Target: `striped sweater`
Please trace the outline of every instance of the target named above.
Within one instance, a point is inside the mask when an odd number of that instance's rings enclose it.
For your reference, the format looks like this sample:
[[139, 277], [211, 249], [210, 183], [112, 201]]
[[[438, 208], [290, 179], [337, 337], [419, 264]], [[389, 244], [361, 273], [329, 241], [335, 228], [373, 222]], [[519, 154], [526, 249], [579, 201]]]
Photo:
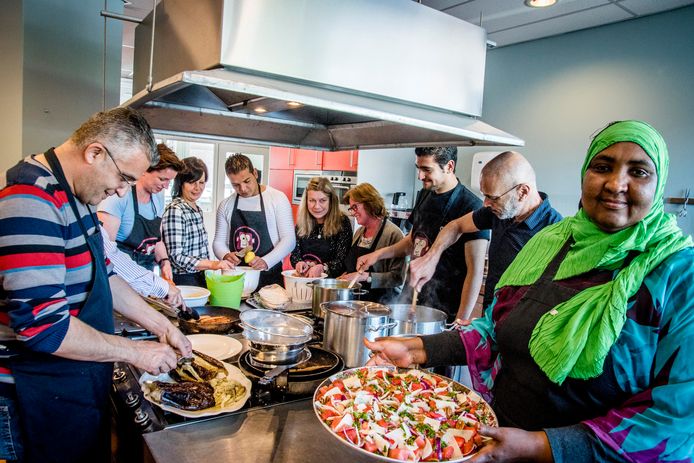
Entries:
[[[67, 332], [70, 315], [77, 316], [91, 288], [93, 271], [92, 257], [76, 217], [68, 201], [66, 192], [60, 187], [52, 172], [29, 156], [5, 173], [7, 185], [0, 192], [0, 340], [21, 340], [27, 348], [40, 352], [52, 353], [60, 346]], [[76, 200], [82, 220], [90, 235], [98, 232], [86, 206]], [[4, 365], [0, 364], [0, 381], [12, 381]], [[107, 260], [109, 275], [113, 270]]]

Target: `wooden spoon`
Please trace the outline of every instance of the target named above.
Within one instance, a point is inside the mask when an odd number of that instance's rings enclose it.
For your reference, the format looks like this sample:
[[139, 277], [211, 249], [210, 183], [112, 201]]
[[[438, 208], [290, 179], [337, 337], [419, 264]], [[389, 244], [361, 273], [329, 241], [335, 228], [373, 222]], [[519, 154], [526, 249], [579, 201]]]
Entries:
[[357, 273], [352, 279], [349, 283], [347, 289], [351, 289], [354, 285], [363, 272], [360, 266], [360, 268], [357, 269]]
[[361, 275], [361, 272], [357, 272], [357, 274], [351, 279], [347, 288], [347, 289], [351, 289], [354, 285], [358, 279]]
[[417, 303], [418, 295], [418, 291], [415, 289], [413, 289], [413, 295], [412, 302], [410, 310], [411, 315], [415, 316], [414, 315], [416, 312]]

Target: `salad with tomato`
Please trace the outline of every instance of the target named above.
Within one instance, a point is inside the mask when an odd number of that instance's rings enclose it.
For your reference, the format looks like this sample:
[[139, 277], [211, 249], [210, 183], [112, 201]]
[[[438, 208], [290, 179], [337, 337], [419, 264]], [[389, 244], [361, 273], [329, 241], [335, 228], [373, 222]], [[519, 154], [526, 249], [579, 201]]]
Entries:
[[387, 458], [403, 461], [440, 461], [459, 460], [475, 452], [482, 444], [482, 437], [478, 432], [480, 424], [497, 426], [496, 418], [490, 406], [478, 395], [464, 386], [451, 380], [425, 371], [414, 369], [403, 371], [381, 367], [363, 367], [342, 372], [328, 380], [327, 384], [319, 388], [314, 395], [314, 409], [321, 420], [335, 435], [362, 450]]

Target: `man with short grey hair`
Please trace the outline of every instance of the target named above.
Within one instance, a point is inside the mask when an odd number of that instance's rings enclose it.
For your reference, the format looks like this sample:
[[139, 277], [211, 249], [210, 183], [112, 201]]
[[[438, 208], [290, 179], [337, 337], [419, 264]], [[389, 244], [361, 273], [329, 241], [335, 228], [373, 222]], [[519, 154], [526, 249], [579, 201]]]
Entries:
[[[114, 272], [105, 256], [99, 223], [91, 207], [113, 194], [123, 195], [144, 171], [158, 161], [153, 135], [145, 119], [135, 111], [124, 107], [112, 110], [95, 114], [59, 146], [24, 159], [6, 173], [7, 184], [0, 192], [0, 335], [4, 357], [0, 361], [0, 458], [30, 462], [61, 461], [110, 461], [110, 422], [108, 401], [113, 361], [123, 361], [156, 375], [176, 367], [178, 357], [191, 355], [191, 343], [161, 314], [152, 309]], [[113, 310], [137, 323], [157, 336], [159, 341], [133, 341], [114, 335]]]

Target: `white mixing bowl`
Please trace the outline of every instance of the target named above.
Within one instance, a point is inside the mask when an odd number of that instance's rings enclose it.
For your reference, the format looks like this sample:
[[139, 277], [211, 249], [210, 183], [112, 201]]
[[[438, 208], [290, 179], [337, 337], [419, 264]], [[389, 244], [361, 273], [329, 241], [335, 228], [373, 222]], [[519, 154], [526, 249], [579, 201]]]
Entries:
[[204, 306], [207, 302], [210, 295], [211, 294], [209, 290], [205, 288], [194, 286], [184, 286], [176, 286], [180, 289], [182, 297], [185, 303], [189, 307], [195, 307]]
[[244, 266], [238, 266], [234, 269], [230, 270], [223, 270], [221, 275], [237, 275], [244, 274], [244, 286], [242, 296], [244, 298], [248, 297], [257, 289], [259, 282], [260, 270], [256, 270], [250, 267]]
[[312, 301], [313, 293], [313, 287], [307, 285], [312, 281], [328, 277], [326, 273], [322, 273], [320, 277], [300, 277], [295, 275], [296, 272], [293, 268], [282, 272], [284, 279], [284, 285], [287, 292], [290, 296], [293, 302], [298, 303], [307, 303]]

